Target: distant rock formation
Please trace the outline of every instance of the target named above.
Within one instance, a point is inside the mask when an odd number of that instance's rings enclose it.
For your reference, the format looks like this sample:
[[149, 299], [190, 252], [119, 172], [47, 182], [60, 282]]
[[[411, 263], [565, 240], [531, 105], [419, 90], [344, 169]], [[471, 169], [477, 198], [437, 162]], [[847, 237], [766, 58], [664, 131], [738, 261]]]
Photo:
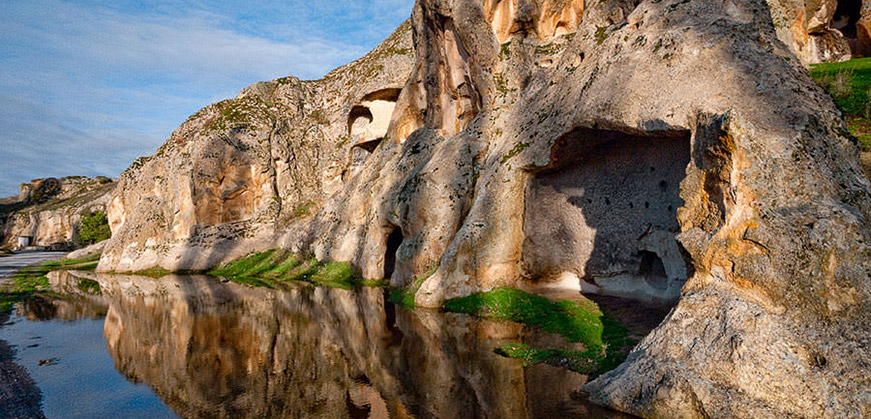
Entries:
[[68, 250], [74, 247], [74, 240], [82, 217], [91, 212], [105, 212], [112, 191], [116, 185], [115, 180], [100, 176], [93, 178], [70, 176], [72, 177], [39, 179], [20, 185], [20, 194], [16, 197], [11, 197], [0, 200], [0, 246], [10, 249], [19, 249], [23, 246], [47, 247], [57, 250]]
[[[109, 210], [114, 235], [100, 263], [100, 270], [205, 268], [254, 250], [277, 246], [331, 260], [350, 261], [367, 279], [387, 279], [396, 287], [411, 287], [419, 306], [438, 307], [447, 299], [502, 286], [548, 286], [678, 304], [662, 325], [641, 342], [624, 364], [585, 387], [598, 402], [644, 417], [863, 417], [871, 415], [871, 376], [868, 372], [871, 305], [871, 194], [858, 160], [859, 151], [830, 97], [810, 79], [803, 64], [826, 56], [781, 40], [785, 36], [775, 8], [762, 0], [688, 1], [418, 0], [411, 20], [365, 58], [312, 83], [290, 79], [251, 86], [237, 99], [205, 108], [180, 127], [153, 158], [135, 163], [123, 176]], [[830, 3], [784, 8], [806, 13], [794, 35], [826, 27], [821, 39], [835, 35], [831, 22], [816, 27], [808, 13], [827, 22]]]

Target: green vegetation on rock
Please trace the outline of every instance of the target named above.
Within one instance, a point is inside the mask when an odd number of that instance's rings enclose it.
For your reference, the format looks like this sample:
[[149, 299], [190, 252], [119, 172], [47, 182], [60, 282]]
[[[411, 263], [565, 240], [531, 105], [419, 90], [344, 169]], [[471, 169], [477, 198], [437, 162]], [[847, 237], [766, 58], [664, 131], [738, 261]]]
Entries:
[[839, 109], [844, 113], [847, 124], [851, 132], [860, 142], [864, 151], [871, 151], [871, 101], [868, 96], [871, 91], [871, 58], [861, 58], [838, 63], [825, 63], [813, 65], [811, 69], [811, 76], [819, 84], [832, 96]]
[[510, 343], [501, 346], [495, 349], [495, 353], [509, 358], [518, 359], [522, 359], [527, 364], [532, 364], [543, 363], [555, 366], [564, 367], [577, 372], [587, 374], [595, 373], [599, 369], [596, 356], [584, 351], [552, 349], [537, 349], [522, 343]]
[[338, 288], [349, 289], [358, 284], [365, 284], [348, 262], [322, 262], [312, 256], [303, 258], [298, 255], [288, 251], [278, 250], [271, 250], [266, 252], [256, 253], [206, 272], [210, 275], [226, 278], [234, 282], [255, 286], [274, 288], [278, 287], [282, 282], [301, 281], [324, 285]]
[[417, 292], [426, 280], [435, 273], [438, 268], [439, 264], [434, 264], [429, 267], [426, 273], [412, 281], [406, 288], [392, 288], [388, 297], [389, 301], [400, 305], [411, 310], [415, 308], [415, 296]]
[[108, 222], [107, 214], [103, 212], [92, 212], [83, 216], [79, 226], [78, 233], [75, 240], [77, 245], [88, 245], [100, 242], [111, 238], [111, 231]]
[[539, 327], [549, 332], [559, 334], [569, 341], [583, 343], [585, 351], [570, 351], [551, 349], [537, 349], [521, 344], [508, 344], [497, 349], [497, 353], [514, 358], [520, 358], [530, 362], [542, 362], [564, 366], [576, 371], [590, 374], [603, 372], [614, 368], [625, 359], [627, 348], [635, 343], [628, 338], [628, 330], [615, 320], [603, 315], [596, 303], [588, 300], [577, 302], [563, 300], [552, 301], [544, 297], [511, 288], [501, 288], [488, 292], [478, 293], [465, 297], [448, 300], [444, 305], [445, 311], [470, 314], [493, 319], [510, 321]]

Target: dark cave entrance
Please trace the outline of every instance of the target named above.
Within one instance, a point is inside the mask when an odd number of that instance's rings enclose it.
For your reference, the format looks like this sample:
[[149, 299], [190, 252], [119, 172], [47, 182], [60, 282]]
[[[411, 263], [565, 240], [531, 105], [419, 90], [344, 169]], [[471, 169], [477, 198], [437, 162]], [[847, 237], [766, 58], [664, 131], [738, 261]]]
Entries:
[[853, 58], [866, 57], [871, 55], [871, 36], [866, 25], [860, 23], [862, 16], [862, 0], [841, 0], [837, 2], [837, 7], [832, 19], [829, 23], [829, 27], [837, 30], [842, 33], [848, 44]]
[[349, 179], [356, 175], [362, 168], [383, 140], [383, 138], [379, 138], [358, 144], [352, 147], [350, 154], [350, 160], [347, 167], [342, 174], [342, 179], [345, 180]]
[[534, 175], [526, 196], [525, 235], [523, 258], [528, 277], [547, 282], [556, 278], [561, 282], [576, 276], [581, 292], [636, 300], [655, 305], [669, 305], [676, 302], [689, 273], [683, 250], [675, 237], [680, 230], [676, 212], [683, 204], [679, 190], [690, 161], [691, 136], [689, 131], [664, 131], [642, 135], [624, 133], [619, 131], [579, 128], [561, 137], [552, 150], [552, 165]]
[[385, 256], [384, 257], [384, 279], [390, 279], [395, 270], [398, 250], [404, 238], [400, 228], [394, 228], [388, 236], [387, 240]]
[[855, 40], [857, 37], [857, 24], [861, 17], [862, 0], [840, 0], [837, 4], [837, 8], [830, 24], [830, 27], [839, 31], [849, 40]]

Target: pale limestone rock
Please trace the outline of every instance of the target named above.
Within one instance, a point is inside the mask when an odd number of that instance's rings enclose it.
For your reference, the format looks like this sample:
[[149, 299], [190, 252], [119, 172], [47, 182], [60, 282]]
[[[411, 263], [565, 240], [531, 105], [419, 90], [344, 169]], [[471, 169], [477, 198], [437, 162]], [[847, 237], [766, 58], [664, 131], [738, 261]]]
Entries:
[[39, 179], [20, 185], [21, 191], [18, 197], [6, 198], [0, 201], [0, 245], [9, 248], [18, 248], [18, 237], [30, 237], [30, 245], [65, 250], [73, 247], [73, 240], [82, 217], [91, 212], [105, 212], [112, 192], [116, 184], [115, 180], [104, 177], [91, 178], [79, 177], [68, 177], [60, 179], [54, 178]]
[[124, 174], [107, 210], [114, 238], [107, 245], [98, 269], [123, 272], [146, 269], [156, 266], [171, 270], [207, 268], [254, 251], [275, 247], [279, 231], [308, 223], [308, 217], [317, 212], [325, 198], [342, 188], [346, 181], [357, 169], [360, 151], [364, 160], [384, 135], [399, 90], [410, 72], [413, 56], [410, 24], [403, 24], [393, 35], [365, 57], [330, 73], [321, 80], [301, 81], [292, 77], [251, 85], [236, 97], [207, 107], [191, 117], [175, 131], [154, 156], [137, 160]]
[[[871, 262], [871, 195], [858, 160], [858, 150], [831, 98], [812, 82], [802, 64], [810, 60], [784, 38], [775, 8], [762, 0], [691, 1], [669, 0], [587, 2], [581, 9], [573, 2], [522, 1], [418, 0], [412, 15], [416, 60], [396, 60], [411, 76], [377, 78], [341, 100], [328, 93], [323, 137], [302, 129], [276, 136], [268, 132], [278, 117], [261, 117], [275, 111], [294, 123], [322, 115], [272, 101], [275, 90], [314, 100], [316, 81], [294, 89], [258, 84], [234, 103], [254, 117], [239, 129], [222, 126], [213, 135], [200, 130], [235, 113], [219, 105], [205, 109], [180, 128], [152, 160], [125, 173], [110, 210], [115, 236], [101, 262], [100, 270], [145, 268], [155, 264], [170, 268], [210, 266], [253, 249], [280, 246], [326, 259], [351, 262], [367, 279], [389, 278], [393, 286], [415, 286], [417, 305], [438, 308], [446, 299], [503, 286], [562, 288], [678, 302], [663, 324], [640, 343], [625, 364], [584, 387], [597, 402], [644, 417], [863, 417], [871, 414], [870, 358]], [[365, 139], [382, 134], [383, 109], [353, 112], [371, 92], [401, 88], [384, 139], [371, 148]], [[792, 35], [805, 35], [808, 22], [825, 22], [831, 6], [800, 7], [801, 19], [785, 21]], [[315, 217], [295, 219], [299, 203], [311, 201]]]

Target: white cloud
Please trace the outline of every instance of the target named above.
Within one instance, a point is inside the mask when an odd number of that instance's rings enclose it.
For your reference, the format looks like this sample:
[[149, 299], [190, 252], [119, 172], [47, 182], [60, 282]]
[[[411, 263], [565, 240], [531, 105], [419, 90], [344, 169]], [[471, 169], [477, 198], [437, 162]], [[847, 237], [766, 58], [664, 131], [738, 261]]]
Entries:
[[[338, 2], [314, 0], [265, 5], [247, 2], [215, 6], [214, 2], [164, 2], [153, 10], [128, 10], [114, 4], [82, 6], [56, 0], [6, 0], [0, 30], [0, 134], [0, 196], [17, 193], [17, 183], [38, 177], [72, 175], [118, 175], [136, 156], [152, 154], [169, 133], [189, 115], [218, 98], [233, 97], [239, 90], [256, 81], [273, 79], [291, 74], [304, 78], [317, 78], [331, 69], [363, 55], [375, 42], [365, 43], [364, 38], [383, 37], [407, 15], [411, 0], [383, 0]], [[221, 7], [242, 13], [261, 7], [259, 16], [246, 20], [226, 13]], [[263, 15], [282, 14], [276, 19], [263, 19]]]

